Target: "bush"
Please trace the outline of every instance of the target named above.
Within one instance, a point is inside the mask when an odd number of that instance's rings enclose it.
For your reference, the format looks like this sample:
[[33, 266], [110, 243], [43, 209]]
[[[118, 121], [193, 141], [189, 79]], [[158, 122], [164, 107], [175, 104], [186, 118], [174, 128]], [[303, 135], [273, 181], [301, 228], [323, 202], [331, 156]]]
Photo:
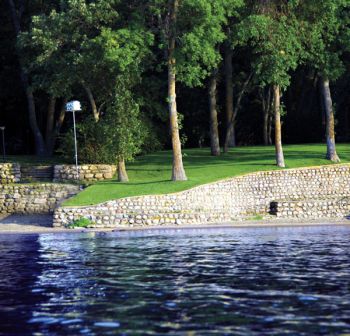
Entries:
[[94, 224], [90, 219], [83, 217], [79, 219], [74, 221], [66, 226], [66, 227], [71, 229], [76, 228], [87, 228]]
[[[91, 115], [77, 124], [78, 157], [80, 163], [111, 164], [117, 164], [119, 158], [129, 161], [142, 152], [146, 152], [146, 147], [150, 152], [161, 148], [157, 135], [150, 122], [140, 116], [139, 104], [133, 100], [131, 94], [126, 94], [119, 96], [108, 106], [107, 111], [97, 123]], [[73, 130], [69, 130], [66, 134], [62, 136], [58, 152], [69, 162], [74, 162], [74, 139]]]
[[[89, 117], [77, 124], [78, 159], [80, 163], [110, 164], [115, 164], [116, 161], [114, 153], [110, 151], [110, 147], [106, 146], [106, 141], [109, 137], [104, 128], [104, 123], [100, 122], [96, 123], [92, 117]], [[60, 146], [58, 151], [66, 161], [70, 162], [74, 162], [74, 138], [73, 129], [64, 134], [61, 138]]]

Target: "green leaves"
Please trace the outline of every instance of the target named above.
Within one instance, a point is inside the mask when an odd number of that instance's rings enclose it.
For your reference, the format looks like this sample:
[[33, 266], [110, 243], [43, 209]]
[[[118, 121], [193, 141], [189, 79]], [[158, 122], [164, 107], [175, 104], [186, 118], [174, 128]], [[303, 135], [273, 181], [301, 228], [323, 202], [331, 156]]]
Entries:
[[[86, 163], [101, 163], [116, 164], [121, 157], [130, 162], [141, 150], [145, 138], [148, 134], [148, 127], [141, 118], [140, 111], [140, 104], [135, 98], [133, 93], [128, 89], [126, 85], [121, 81], [115, 88], [113, 95], [108, 102], [105, 114], [98, 123], [90, 116], [77, 124], [80, 161]], [[60, 151], [68, 160], [73, 156], [73, 134], [69, 132], [63, 137]]]
[[215, 1], [205, 0], [184, 0], [180, 1], [179, 10], [177, 17], [176, 27], [171, 27], [167, 26], [169, 14], [167, 12], [168, 4], [168, 0], [154, 0], [149, 2], [151, 5], [152, 13], [158, 20], [159, 35], [161, 42], [158, 46], [167, 50], [167, 34], [174, 28], [176, 32], [176, 48], [175, 52], [176, 64], [176, 71], [178, 80], [191, 87], [202, 85], [213, 69], [217, 67], [221, 61], [221, 56], [219, 50], [219, 46], [226, 39], [225, 26], [228, 20], [232, 16], [237, 15], [237, 9], [244, 4], [242, 0], [219, 0]]
[[349, 17], [350, 5], [349, 1], [343, 0], [327, 0], [316, 3], [310, 0], [306, 0], [300, 3], [300, 9], [298, 13], [298, 17], [300, 24], [304, 27], [303, 34], [303, 45], [305, 52], [305, 61], [319, 71], [319, 75], [334, 80], [338, 79], [344, 71], [344, 66], [342, 60], [342, 53], [349, 49], [350, 40], [345, 37], [349, 34]]
[[125, 89], [121, 82], [116, 88], [114, 99], [108, 107], [107, 111], [107, 115], [104, 121], [105, 128], [108, 135], [110, 151], [113, 151], [116, 161], [118, 161], [121, 157], [128, 161], [132, 160], [134, 156], [140, 152], [142, 147], [143, 141], [147, 134], [147, 128], [145, 128], [140, 118], [140, 107], [137, 101], [135, 100], [131, 91]]
[[260, 85], [277, 84], [284, 88], [288, 87], [290, 80], [290, 71], [295, 70], [301, 60], [302, 50], [301, 42], [298, 31], [298, 24], [292, 11], [281, 13], [276, 12], [274, 8], [274, 11], [261, 14], [255, 13], [248, 15], [238, 24], [234, 28], [236, 39], [233, 45], [244, 46], [250, 46], [253, 50], [252, 66], [255, 71], [255, 75]]
[[102, 29], [101, 34], [92, 41], [94, 47], [101, 50], [103, 60], [109, 64], [107, 65], [115, 71], [124, 72], [131, 68], [135, 68], [142, 67], [142, 63], [145, 57], [150, 55], [150, 51], [149, 47], [153, 44], [153, 35], [142, 30], [123, 28], [117, 30], [113, 30], [109, 28]]

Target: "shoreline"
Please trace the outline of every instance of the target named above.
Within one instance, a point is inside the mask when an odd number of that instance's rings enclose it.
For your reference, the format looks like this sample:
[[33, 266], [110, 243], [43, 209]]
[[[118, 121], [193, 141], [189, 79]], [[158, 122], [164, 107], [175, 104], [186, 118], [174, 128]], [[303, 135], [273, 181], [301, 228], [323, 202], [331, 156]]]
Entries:
[[122, 226], [113, 228], [103, 228], [99, 229], [93, 228], [89, 229], [81, 228], [69, 229], [52, 227], [52, 215], [9, 215], [0, 217], [0, 235], [5, 234], [41, 234], [84, 233], [135, 233], [140, 232], [149, 233], [163, 231], [168, 231], [204, 230], [227, 229], [258, 228], [269, 228], [315, 226], [350, 226], [350, 219], [342, 218], [329, 218], [310, 220], [272, 219], [254, 220], [247, 220], [221, 223], [190, 225], [169, 225], [147, 226], [134, 226], [126, 227]]

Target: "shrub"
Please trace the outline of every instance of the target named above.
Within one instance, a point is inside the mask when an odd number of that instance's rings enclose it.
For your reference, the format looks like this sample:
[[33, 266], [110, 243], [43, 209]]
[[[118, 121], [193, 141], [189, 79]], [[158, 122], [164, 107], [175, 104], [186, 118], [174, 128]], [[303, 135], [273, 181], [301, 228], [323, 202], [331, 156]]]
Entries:
[[67, 225], [67, 228], [73, 229], [74, 228], [87, 228], [94, 224], [90, 219], [83, 217], [77, 220], [74, 220], [74, 221]]
[[[101, 117], [98, 123], [90, 116], [77, 123], [78, 154], [80, 163], [109, 164], [116, 164], [121, 157], [126, 161], [131, 161], [138, 154], [142, 153], [147, 147], [150, 152], [159, 149], [160, 145], [157, 135], [149, 121], [141, 117], [138, 103], [132, 99], [131, 93], [125, 93], [114, 99], [107, 108], [106, 113]], [[61, 137], [60, 145], [58, 152], [69, 162], [73, 162], [74, 158], [74, 140], [73, 131], [71, 130]]]

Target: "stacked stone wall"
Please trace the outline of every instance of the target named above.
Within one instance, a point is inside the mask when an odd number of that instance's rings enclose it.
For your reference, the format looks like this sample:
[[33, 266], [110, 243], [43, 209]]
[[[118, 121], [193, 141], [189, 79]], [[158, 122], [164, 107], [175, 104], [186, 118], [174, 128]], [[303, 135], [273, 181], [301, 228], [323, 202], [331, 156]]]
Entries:
[[[290, 204], [304, 204], [301, 212], [304, 217], [294, 217], [298, 218], [323, 218], [331, 214], [336, 217], [349, 215], [347, 206], [350, 202], [350, 165], [334, 165], [319, 167], [263, 172], [254, 173], [201, 186], [182, 192], [174, 194], [134, 197], [110, 201], [96, 206], [80, 207], [61, 207], [54, 213], [54, 226], [63, 226], [82, 217], [90, 218], [94, 227], [106, 227], [142, 225], [199, 224], [234, 221], [241, 218], [272, 213], [280, 217], [293, 218], [293, 213], [289, 209]], [[335, 204], [342, 204], [342, 211], [335, 210], [331, 212], [322, 202], [334, 202], [329, 205], [335, 207]], [[307, 205], [312, 203], [318, 204], [314, 207]], [[324, 201], [316, 202], [321, 197]]]
[[3, 184], [7, 184], [16, 183], [20, 181], [21, 177], [20, 165], [12, 163], [1, 163], [0, 166], [0, 183]]
[[311, 199], [304, 202], [300, 201], [292, 201], [276, 202], [273, 206], [273, 213], [279, 218], [301, 219], [316, 218], [341, 218], [350, 217], [350, 197], [345, 197], [341, 198], [335, 197], [337, 198], [315, 199]]
[[80, 165], [77, 172], [76, 166], [72, 165], [56, 165], [54, 168], [54, 182], [59, 182], [74, 181], [74, 180], [90, 182], [98, 181], [113, 178], [116, 172], [116, 165], [99, 165], [87, 164], [85, 165]]
[[41, 184], [30, 185], [32, 184], [13, 184], [11, 185], [0, 185], [0, 213], [2, 214], [6, 213], [11, 214], [41, 214], [52, 213], [55, 209], [64, 200], [78, 193], [81, 187], [75, 185]]

